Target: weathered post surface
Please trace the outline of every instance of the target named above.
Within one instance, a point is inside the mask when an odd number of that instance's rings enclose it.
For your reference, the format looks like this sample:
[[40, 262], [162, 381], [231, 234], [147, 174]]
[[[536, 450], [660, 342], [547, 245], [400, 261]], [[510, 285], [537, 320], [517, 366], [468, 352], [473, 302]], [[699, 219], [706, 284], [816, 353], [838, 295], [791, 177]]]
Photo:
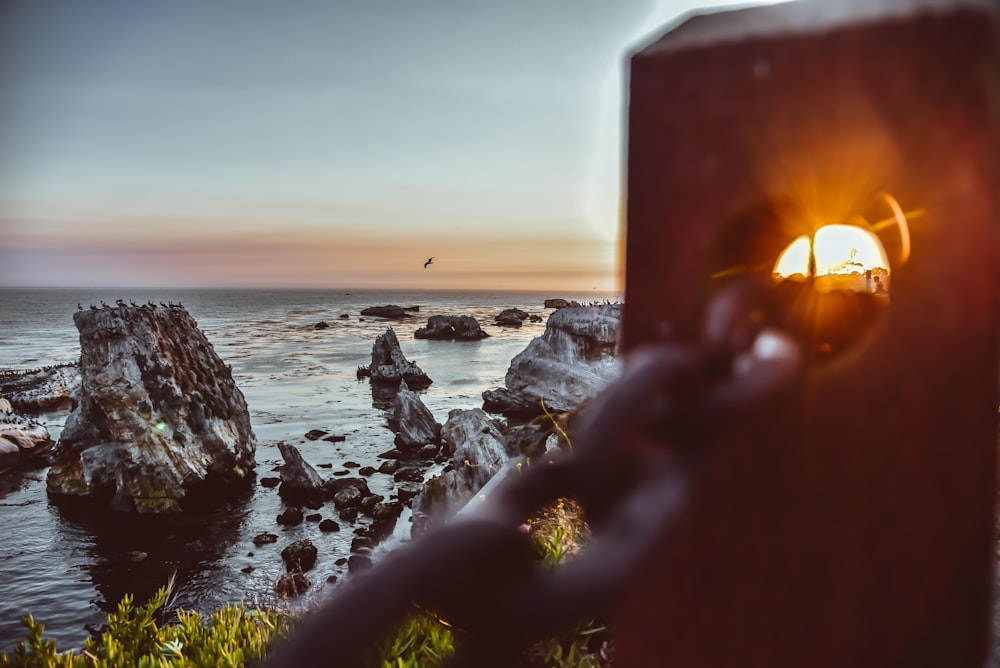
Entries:
[[[997, 8], [990, 0], [805, 1], [694, 17], [631, 56], [629, 113], [625, 350], [667, 337], [696, 340], [713, 273], [733, 267], [770, 272], [779, 251], [800, 232], [826, 222], [845, 222], [885, 192], [918, 216], [910, 220], [912, 252], [906, 265], [893, 267], [891, 301], [868, 332], [838, 356], [811, 364], [804, 385], [778, 412], [735, 427], [713, 449], [684, 524], [649, 559], [616, 616], [618, 661], [627, 666], [813, 666], [981, 666], [988, 646], [997, 444], [998, 232], [997, 171], [1000, 76]], [[890, 259], [899, 258], [898, 237], [887, 231], [883, 238]]]

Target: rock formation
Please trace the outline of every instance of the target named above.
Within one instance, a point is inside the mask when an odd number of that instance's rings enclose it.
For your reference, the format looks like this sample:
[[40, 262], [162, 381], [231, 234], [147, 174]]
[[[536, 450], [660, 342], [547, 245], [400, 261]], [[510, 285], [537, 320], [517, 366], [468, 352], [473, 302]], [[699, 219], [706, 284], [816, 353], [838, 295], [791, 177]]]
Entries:
[[413, 531], [415, 537], [429, 528], [445, 521], [457, 513], [500, 468], [509, 458], [510, 454], [504, 445], [505, 438], [492, 419], [481, 409], [456, 409], [449, 412], [448, 419], [442, 429], [443, 450], [451, 454], [453, 469], [428, 481], [423, 491], [412, 502], [414, 522]]
[[520, 309], [512, 308], [503, 311], [495, 317], [494, 322], [496, 325], [510, 327], [521, 327], [524, 320], [530, 317], [528, 313]]
[[181, 501], [195, 488], [215, 490], [248, 479], [254, 468], [255, 441], [245, 400], [227, 368], [184, 307], [122, 306], [75, 312], [73, 320], [80, 333], [81, 356], [79, 367], [82, 376], [79, 403], [66, 421], [48, 477], [48, 492], [55, 496], [87, 496], [110, 501], [111, 509], [147, 513], [173, 512], [181, 509]]
[[8, 371], [0, 372], [0, 395], [8, 399], [13, 409], [19, 412], [32, 414], [64, 407], [70, 405], [80, 385], [80, 377], [76, 364], [60, 364], [26, 371]]
[[26, 459], [48, 452], [52, 444], [48, 430], [45, 426], [30, 419], [13, 413], [11, 409], [11, 404], [5, 399], [0, 399], [0, 468], [15, 465]]
[[376, 338], [372, 351], [372, 361], [369, 367], [359, 369], [359, 377], [366, 375], [370, 376], [372, 385], [389, 386], [394, 390], [399, 387], [400, 382], [405, 381], [408, 387], [418, 389], [428, 386], [433, 382], [415, 363], [405, 359], [398, 340], [393, 329], [389, 327], [386, 332]]
[[505, 377], [505, 388], [483, 392], [484, 410], [511, 416], [532, 417], [542, 413], [540, 401], [543, 397], [549, 409], [558, 412], [569, 412], [605, 388], [619, 373], [615, 355], [618, 330], [621, 318], [621, 303], [595, 306], [561, 308], [552, 313], [547, 322], [545, 332], [531, 341], [524, 351], [515, 356]]
[[412, 452], [428, 444], [436, 444], [440, 441], [441, 425], [435, 421], [434, 416], [421, 400], [418, 394], [410, 390], [405, 382], [401, 382], [393, 403], [393, 411], [388, 420], [389, 426], [395, 433], [395, 445], [404, 452]]
[[473, 316], [453, 316], [436, 315], [428, 317], [427, 327], [415, 329], [414, 337], [420, 339], [449, 340], [458, 340], [464, 341], [486, 339], [489, 335], [481, 329], [479, 322]]
[[384, 305], [365, 308], [361, 311], [361, 315], [376, 316], [391, 319], [404, 319], [413, 317], [407, 311], [413, 309], [405, 309], [397, 305]]
[[304, 461], [299, 451], [292, 445], [282, 441], [277, 443], [280, 452], [284, 460], [284, 464], [280, 467], [279, 471], [281, 482], [278, 493], [287, 503], [299, 503], [306, 500], [323, 500], [326, 496], [324, 482], [313, 467]]

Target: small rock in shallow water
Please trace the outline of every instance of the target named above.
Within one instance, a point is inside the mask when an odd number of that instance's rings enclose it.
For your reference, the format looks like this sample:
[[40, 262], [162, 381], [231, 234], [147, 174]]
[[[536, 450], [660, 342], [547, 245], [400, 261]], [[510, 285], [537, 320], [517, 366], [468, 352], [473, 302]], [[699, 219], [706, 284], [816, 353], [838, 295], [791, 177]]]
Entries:
[[317, 465], [318, 468], [323, 468], [328, 469], [332, 468], [333, 464], [331, 463], [322, 463]]
[[308, 540], [301, 540], [293, 543], [282, 550], [281, 556], [289, 573], [300, 571], [300, 572], [310, 570], [316, 562], [318, 551], [314, 544]]
[[301, 524], [304, 518], [301, 510], [297, 508], [289, 508], [278, 516], [277, 517], [277, 523], [287, 526], [295, 526]]
[[317, 429], [313, 429], [306, 433], [304, 437], [309, 440], [316, 440], [328, 434], [328, 432], [323, 430]]
[[322, 519], [322, 515], [318, 513], [314, 513], [305, 516], [305, 520], [311, 522], [318, 522]]
[[352, 461], [347, 461], [342, 464], [346, 468], [358, 468], [361, 466], [359, 463]]
[[321, 531], [326, 532], [335, 532], [340, 530], [340, 527], [338, 523], [330, 519], [325, 519], [320, 522], [318, 526]]
[[291, 574], [282, 576], [275, 585], [274, 590], [277, 594], [285, 598], [298, 596], [306, 591], [312, 584], [303, 573], [296, 572]]
[[390, 460], [383, 462], [378, 469], [378, 472], [391, 475], [396, 473], [402, 465], [398, 460], [390, 459]]
[[265, 477], [260, 479], [260, 483], [263, 487], [268, 488], [272, 488], [276, 487], [281, 483], [281, 479], [277, 477]]
[[348, 573], [355, 573], [370, 569], [372, 566], [372, 561], [369, 557], [362, 555], [352, 555], [348, 561]]
[[342, 442], [346, 441], [346, 436], [342, 435], [331, 435], [321, 439], [328, 442]]
[[340, 518], [346, 521], [352, 521], [356, 519], [358, 515], [358, 509], [355, 507], [351, 508], [345, 508], [338, 511], [338, 514]]
[[348, 562], [348, 558], [339, 558], [333, 563], [338, 566], [342, 566]]
[[252, 541], [257, 547], [261, 546], [265, 544], [274, 543], [278, 541], [278, 536], [276, 534], [265, 532], [257, 535], [253, 537]]
[[359, 469], [358, 473], [363, 476], [369, 476], [373, 475], [376, 471], [375, 467], [368, 466], [364, 466]]
[[327, 577], [326, 582], [332, 584], [336, 583], [338, 579], [337, 575], [331, 575]]
[[239, 570], [247, 575], [255, 570], [253, 566], [247, 566]]

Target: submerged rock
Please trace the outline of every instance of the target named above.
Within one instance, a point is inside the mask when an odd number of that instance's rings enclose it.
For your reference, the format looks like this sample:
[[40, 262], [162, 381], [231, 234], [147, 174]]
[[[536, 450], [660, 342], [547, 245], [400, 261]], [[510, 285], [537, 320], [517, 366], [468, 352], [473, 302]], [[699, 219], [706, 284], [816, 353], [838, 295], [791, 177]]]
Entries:
[[481, 327], [478, 321], [473, 316], [453, 316], [436, 315], [428, 317], [427, 326], [414, 331], [414, 337], [420, 339], [445, 340], [459, 340], [463, 341], [480, 340], [489, 336]]
[[371, 363], [367, 369], [370, 376], [372, 385], [387, 386], [394, 390], [399, 387], [401, 381], [405, 381], [408, 387], [418, 389], [431, 385], [432, 381], [414, 362], [406, 360], [401, 349], [398, 339], [393, 329], [389, 326], [383, 334], [377, 337], [373, 345]]
[[396, 433], [394, 444], [404, 452], [417, 450], [427, 444], [437, 444], [440, 438], [441, 425], [435, 421], [434, 416], [421, 400], [418, 394], [410, 390], [404, 380], [400, 385], [393, 402], [393, 411], [388, 420], [389, 427]]
[[76, 364], [61, 364], [25, 371], [0, 371], [0, 395], [8, 400], [13, 410], [23, 413], [33, 414], [70, 405], [80, 386], [80, 375]]
[[455, 410], [449, 412], [448, 419], [442, 429], [442, 438], [446, 451], [451, 452], [454, 468], [428, 481], [423, 492], [413, 499], [414, 523], [412, 532], [415, 537], [455, 515], [503, 465], [510, 457], [504, 443], [504, 437], [492, 419], [481, 409]]
[[531, 341], [525, 350], [514, 357], [505, 378], [505, 387], [483, 392], [484, 410], [511, 416], [534, 417], [542, 413], [540, 400], [544, 398], [547, 409], [557, 412], [569, 412], [599, 393], [618, 375], [618, 364], [615, 355], [622, 304], [606, 304], [597, 306], [561, 308], [552, 313], [547, 322], [545, 332]]
[[75, 312], [74, 321], [80, 333], [81, 356], [79, 365], [81, 383], [79, 403], [67, 419], [46, 484], [51, 495], [108, 499], [113, 510], [152, 513], [179, 511], [181, 501], [196, 487], [215, 492], [252, 476], [256, 442], [244, 396], [234, 382], [230, 368], [224, 364], [184, 307], [123, 306]]

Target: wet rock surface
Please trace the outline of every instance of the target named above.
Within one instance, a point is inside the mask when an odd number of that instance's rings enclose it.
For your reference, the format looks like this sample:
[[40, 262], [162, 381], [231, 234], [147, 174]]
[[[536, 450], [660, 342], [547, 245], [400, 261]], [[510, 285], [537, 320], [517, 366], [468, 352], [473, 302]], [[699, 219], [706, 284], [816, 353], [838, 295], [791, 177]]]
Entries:
[[376, 306], [363, 309], [360, 314], [366, 316], [374, 316], [392, 319], [405, 319], [414, 317], [406, 311], [410, 310], [397, 305], [385, 305], [381, 306]]
[[80, 376], [77, 364], [59, 364], [26, 371], [0, 371], [0, 396], [8, 400], [13, 411], [28, 414], [33, 414], [71, 405], [80, 386]]
[[[394, 330], [390, 327], [381, 335], [377, 337], [373, 345], [371, 363], [366, 369], [366, 374], [371, 380], [373, 386], [389, 387], [394, 393], [399, 386], [401, 382], [405, 382], [410, 389], [418, 389], [426, 387], [433, 382], [417, 364], [405, 358]], [[365, 375], [359, 369], [359, 375]]]
[[530, 317], [528, 313], [519, 309], [513, 308], [511, 309], [506, 309], [496, 316], [494, 320], [494, 324], [506, 327], [521, 327], [524, 321]]
[[13, 412], [11, 404], [6, 399], [0, 399], [0, 470], [32, 460], [37, 460], [49, 452], [53, 443], [47, 428], [43, 425], [25, 416], [19, 415]]
[[569, 412], [604, 389], [618, 374], [616, 348], [622, 308], [622, 304], [605, 304], [600, 306], [566, 307], [556, 310], [548, 319], [544, 333], [531, 341], [524, 351], [514, 357], [505, 377], [505, 387], [483, 392], [484, 409], [493, 413], [530, 418], [542, 414], [541, 401], [544, 397], [547, 409], [557, 412]]
[[120, 306], [77, 311], [73, 320], [80, 334], [81, 354], [79, 368], [81, 379], [79, 403], [66, 420], [46, 483], [50, 496], [107, 498], [110, 509], [146, 513], [177, 512], [191, 489], [200, 486], [218, 491], [244, 481], [253, 473], [256, 442], [244, 397], [234, 382], [230, 368], [224, 364], [184, 307]]
[[393, 411], [388, 420], [388, 425], [395, 433], [394, 443], [402, 452], [411, 452], [419, 449], [425, 445], [438, 443], [440, 439], [441, 425], [435, 421], [434, 416], [424, 404], [417, 393], [410, 390], [406, 383], [402, 381], [393, 402]]
[[452, 316], [436, 315], [428, 318], [427, 326], [414, 330], [414, 337], [418, 339], [472, 341], [480, 340], [489, 336], [481, 327], [478, 321], [473, 316]]

